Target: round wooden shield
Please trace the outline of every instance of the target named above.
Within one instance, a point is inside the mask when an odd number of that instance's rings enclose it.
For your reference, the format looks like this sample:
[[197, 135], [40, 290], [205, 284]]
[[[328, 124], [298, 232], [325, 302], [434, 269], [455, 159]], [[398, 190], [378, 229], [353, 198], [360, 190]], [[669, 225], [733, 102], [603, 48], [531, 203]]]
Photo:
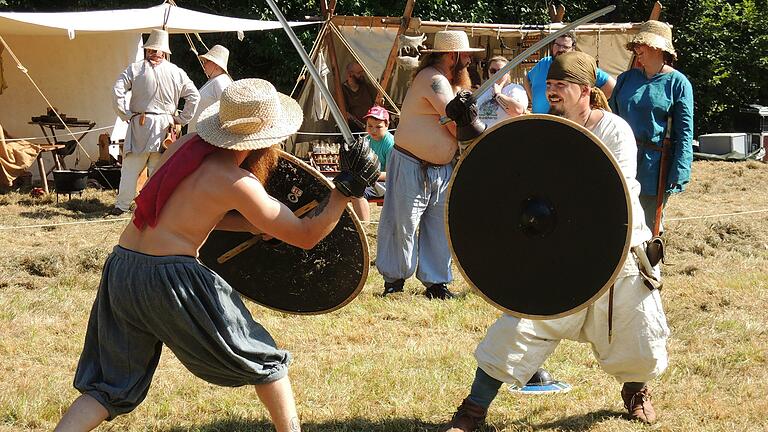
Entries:
[[[306, 250], [278, 241], [263, 241], [261, 237], [241, 232], [213, 231], [199, 252], [200, 260], [226, 280], [231, 286], [247, 298], [266, 307], [282, 312], [296, 314], [319, 314], [333, 311], [352, 301], [362, 289], [366, 280], [369, 266], [369, 253], [367, 239], [358, 218], [349, 205], [333, 231], [311, 250]], [[295, 157], [282, 152], [278, 164], [265, 186], [266, 191], [284, 204], [300, 217], [315, 208], [331, 192], [331, 183], [319, 172]]]
[[584, 128], [568, 120], [550, 115], [526, 115], [500, 123], [489, 129], [469, 147], [455, 169], [449, 188], [446, 227], [453, 255], [465, 279], [492, 305], [515, 316], [536, 319], [549, 319], [570, 315], [589, 305], [611, 287], [629, 251], [632, 222], [628, 189], [615, 159], [600, 140]]

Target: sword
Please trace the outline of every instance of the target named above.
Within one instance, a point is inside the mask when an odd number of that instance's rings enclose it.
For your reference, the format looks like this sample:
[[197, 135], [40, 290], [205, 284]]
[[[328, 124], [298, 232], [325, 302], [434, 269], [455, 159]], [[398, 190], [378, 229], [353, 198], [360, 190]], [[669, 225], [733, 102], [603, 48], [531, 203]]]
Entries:
[[315, 84], [320, 90], [327, 102], [333, 116], [336, 121], [347, 144], [349, 145], [354, 144], [355, 140], [349, 127], [345, 119], [327, 87], [323, 84], [319, 73], [287, 21], [273, 0], [266, 0], [269, 6], [281, 24], [313, 79]]
[[[476, 100], [481, 95], [487, 91], [496, 81], [521, 63], [533, 53], [548, 45], [548, 44], [564, 34], [574, 29], [578, 26], [589, 22], [614, 10], [617, 6], [611, 5], [583, 17], [552, 33], [531, 46], [513, 59], [499, 70], [476, 90], [472, 93], [472, 97]], [[440, 118], [440, 124], [444, 125], [452, 121], [449, 117], [444, 116]]]

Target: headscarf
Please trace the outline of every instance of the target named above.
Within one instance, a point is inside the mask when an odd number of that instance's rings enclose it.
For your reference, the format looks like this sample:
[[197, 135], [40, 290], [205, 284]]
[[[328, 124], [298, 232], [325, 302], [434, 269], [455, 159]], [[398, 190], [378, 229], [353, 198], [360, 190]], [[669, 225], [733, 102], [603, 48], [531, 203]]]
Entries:
[[590, 99], [590, 106], [595, 109], [601, 109], [610, 112], [607, 99], [602, 91], [596, 85], [596, 80], [597, 66], [594, 58], [588, 54], [578, 51], [574, 51], [561, 54], [554, 58], [548, 72], [547, 79], [560, 80], [569, 82], [580, 85], [585, 85], [591, 88]]

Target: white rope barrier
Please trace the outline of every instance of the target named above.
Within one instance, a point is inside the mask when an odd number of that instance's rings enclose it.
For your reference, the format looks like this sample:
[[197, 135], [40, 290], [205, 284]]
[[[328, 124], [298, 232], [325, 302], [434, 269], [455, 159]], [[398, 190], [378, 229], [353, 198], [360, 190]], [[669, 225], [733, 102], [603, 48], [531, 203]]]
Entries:
[[[73, 135], [67, 134], [63, 134], [61, 135], [52, 135], [47, 137], [43, 136], [39, 137], [30, 137], [5, 139], [6, 142], [19, 141], [44, 140], [47, 138], [54, 138], [54, 139], [62, 137], [69, 137]], [[114, 126], [106, 126], [106, 127], [91, 129], [86, 132], [93, 132], [113, 129]]]
[[[95, 219], [82, 221], [66, 222], [51, 224], [23, 225], [13, 226], [0, 226], [0, 231], [4, 230], [19, 229], [56, 227], [60, 226], [98, 223], [127, 221], [132, 218], [115, 218], [113, 219]], [[727, 213], [699, 216], [675, 218], [666, 219], [666, 222], [714, 218], [718, 218], [736, 216], [759, 213], [768, 213], [768, 209], [761, 209], [759, 210], [755, 210], [740, 212]], [[379, 220], [372, 220], [367, 223], [373, 225], [379, 224]]]
[[[297, 134], [295, 135], [301, 135], [310, 136], [314, 135], [321, 136], [341, 136], [344, 134], [337, 132], [303, 132], [299, 131], [295, 133]], [[353, 135], [360, 135], [367, 134], [367, 132], [352, 132]], [[389, 133], [396, 131], [396, 129], [389, 129]]]
[[112, 222], [127, 221], [132, 218], [115, 218], [113, 219], [95, 219], [90, 220], [69, 222], [65, 222], [50, 224], [25, 225], [13, 226], [0, 226], [0, 231], [5, 230], [17, 229], [36, 228], [59, 227], [57, 226], [73, 225], [86, 224], [97, 223]]
[[726, 213], [710, 215], [702, 216], [683, 217], [677, 218], [665, 218], [664, 221], [666, 222], [690, 220], [726, 217], [743, 215], [748, 214], [763, 213], [768, 212], [768, 209], [763, 209], [759, 210], [755, 210], [740, 212]]

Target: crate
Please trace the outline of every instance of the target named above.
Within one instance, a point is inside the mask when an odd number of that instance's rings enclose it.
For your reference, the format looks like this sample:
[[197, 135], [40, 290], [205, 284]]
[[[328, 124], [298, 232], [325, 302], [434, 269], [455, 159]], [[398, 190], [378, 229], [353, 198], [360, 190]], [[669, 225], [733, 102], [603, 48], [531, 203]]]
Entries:
[[752, 139], [750, 135], [746, 133], [714, 133], [699, 136], [699, 152], [718, 155], [722, 155], [735, 152], [745, 155], [749, 153], [752, 145]]
[[768, 132], [768, 107], [754, 104], [741, 108], [735, 119], [735, 129], [740, 132], [751, 133], [757, 133]]

